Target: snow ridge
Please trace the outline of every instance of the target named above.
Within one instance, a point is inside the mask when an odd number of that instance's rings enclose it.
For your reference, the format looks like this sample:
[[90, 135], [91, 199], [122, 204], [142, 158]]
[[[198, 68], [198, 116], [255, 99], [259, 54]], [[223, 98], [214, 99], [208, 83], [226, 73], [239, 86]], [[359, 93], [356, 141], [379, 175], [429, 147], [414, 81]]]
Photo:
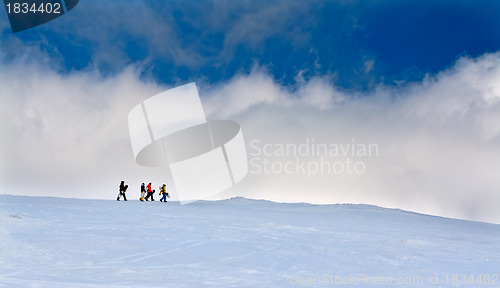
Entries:
[[[422, 280], [421, 287], [472, 287], [468, 284], [447, 282], [455, 275], [488, 275], [493, 280], [500, 266], [500, 225], [434, 217], [398, 210], [366, 205], [323, 205], [274, 203], [269, 201], [238, 198], [216, 201], [204, 201], [183, 205], [155, 202], [64, 199], [59, 198], [0, 195], [0, 287], [246, 287], [327, 287], [340, 286], [334, 283], [353, 276], [366, 278], [350, 285], [358, 287], [410, 287], [414, 285], [375, 285], [372, 279], [397, 280]], [[474, 283], [474, 287], [496, 287], [491, 284]], [[437, 277], [438, 285], [428, 285]]]

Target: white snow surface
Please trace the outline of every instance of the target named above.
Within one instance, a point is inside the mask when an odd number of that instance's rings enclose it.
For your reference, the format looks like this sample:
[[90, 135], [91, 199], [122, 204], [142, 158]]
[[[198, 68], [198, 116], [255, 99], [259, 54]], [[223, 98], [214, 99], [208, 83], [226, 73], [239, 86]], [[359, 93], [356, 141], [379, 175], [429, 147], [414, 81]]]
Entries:
[[211, 202], [201, 201], [182, 206], [177, 203], [126, 201], [88, 200], [0, 195], [0, 287], [249, 287], [498, 287], [500, 267], [500, 225], [443, 218], [366, 205], [331, 205], [285, 204], [239, 198]]

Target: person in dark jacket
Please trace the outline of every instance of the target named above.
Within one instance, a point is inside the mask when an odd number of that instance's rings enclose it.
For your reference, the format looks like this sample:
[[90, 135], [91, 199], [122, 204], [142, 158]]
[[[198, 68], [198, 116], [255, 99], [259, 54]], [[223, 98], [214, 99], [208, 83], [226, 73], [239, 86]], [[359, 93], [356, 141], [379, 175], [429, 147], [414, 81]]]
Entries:
[[125, 185], [124, 181], [121, 181], [119, 188], [119, 193], [117, 197], [117, 201], [120, 201], [120, 197], [123, 196], [125, 202], [126, 200], [127, 202], [126, 195], [125, 193], [128, 188], [128, 185]]

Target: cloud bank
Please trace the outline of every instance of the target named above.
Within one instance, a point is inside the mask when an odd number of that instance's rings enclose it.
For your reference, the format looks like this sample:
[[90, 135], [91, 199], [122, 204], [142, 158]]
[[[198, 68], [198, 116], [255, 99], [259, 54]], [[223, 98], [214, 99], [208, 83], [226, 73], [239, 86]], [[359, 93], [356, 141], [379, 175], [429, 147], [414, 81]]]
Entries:
[[[500, 223], [500, 214], [497, 208], [500, 204], [500, 83], [500, 53], [486, 54], [476, 59], [462, 58], [451, 68], [434, 75], [429, 75], [422, 81], [398, 87], [380, 86], [370, 92], [345, 91], [336, 86], [334, 77], [324, 75], [301, 81], [293, 87], [283, 86], [258, 64], [249, 74], [238, 74], [230, 80], [217, 84], [202, 83], [200, 93], [209, 118], [233, 119], [241, 123], [249, 154], [253, 171], [239, 185], [223, 193], [219, 197], [238, 195], [282, 201], [297, 201], [319, 203], [366, 203], [452, 217]], [[140, 76], [142, 67], [130, 67], [115, 75], [105, 77], [94, 71], [82, 71], [63, 75], [44, 66], [43, 62], [18, 61], [0, 66], [1, 157], [0, 183], [3, 193], [113, 199], [120, 179], [135, 184], [129, 193], [133, 195], [142, 181], [152, 181], [157, 185], [168, 180], [164, 170], [140, 167], [134, 162], [128, 137], [127, 114], [136, 104], [168, 87], [146, 82]], [[375, 144], [378, 148], [376, 155], [363, 156], [350, 154], [326, 155], [325, 161], [363, 162], [363, 173], [305, 173], [300, 169], [267, 173], [258, 170], [267, 161], [282, 164], [296, 161], [323, 165], [317, 155], [279, 155], [279, 145], [298, 146], [310, 142], [330, 146]], [[266, 155], [257, 151], [265, 146]]]
[[[256, 68], [250, 75], [242, 75], [216, 89], [206, 98], [212, 117], [230, 117], [231, 111], [245, 129], [247, 142], [258, 139], [261, 147], [265, 144], [299, 144], [314, 139], [315, 143], [332, 144], [377, 144], [380, 153], [373, 157], [351, 157], [352, 161], [361, 160], [366, 166], [366, 171], [361, 175], [319, 173], [310, 178], [304, 173], [295, 173], [276, 175], [250, 175], [248, 183], [259, 187], [261, 197], [282, 201], [299, 201], [323, 203], [351, 202], [360, 203], [369, 203], [440, 215], [479, 220], [499, 221], [500, 216], [496, 208], [500, 202], [499, 190], [500, 153], [500, 53], [484, 55], [476, 59], [462, 58], [451, 68], [436, 75], [427, 75], [423, 81], [396, 88], [381, 86], [370, 93], [341, 92], [328, 77], [316, 77], [292, 91], [276, 83], [263, 72]], [[288, 160], [281, 157], [260, 157], [284, 164], [296, 155], [289, 155]], [[302, 157], [301, 161], [321, 163], [318, 157]]]

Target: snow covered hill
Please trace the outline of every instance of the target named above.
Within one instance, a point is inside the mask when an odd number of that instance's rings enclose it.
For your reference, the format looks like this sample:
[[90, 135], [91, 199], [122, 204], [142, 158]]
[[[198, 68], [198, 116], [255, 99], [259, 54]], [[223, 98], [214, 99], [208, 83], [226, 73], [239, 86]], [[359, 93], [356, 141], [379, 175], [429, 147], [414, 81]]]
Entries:
[[465, 221], [436, 217], [366, 205], [330, 205], [284, 204], [240, 198], [210, 202], [197, 202], [182, 206], [176, 203], [88, 200], [0, 195], [0, 287], [244, 287], [500, 287], [500, 225]]

